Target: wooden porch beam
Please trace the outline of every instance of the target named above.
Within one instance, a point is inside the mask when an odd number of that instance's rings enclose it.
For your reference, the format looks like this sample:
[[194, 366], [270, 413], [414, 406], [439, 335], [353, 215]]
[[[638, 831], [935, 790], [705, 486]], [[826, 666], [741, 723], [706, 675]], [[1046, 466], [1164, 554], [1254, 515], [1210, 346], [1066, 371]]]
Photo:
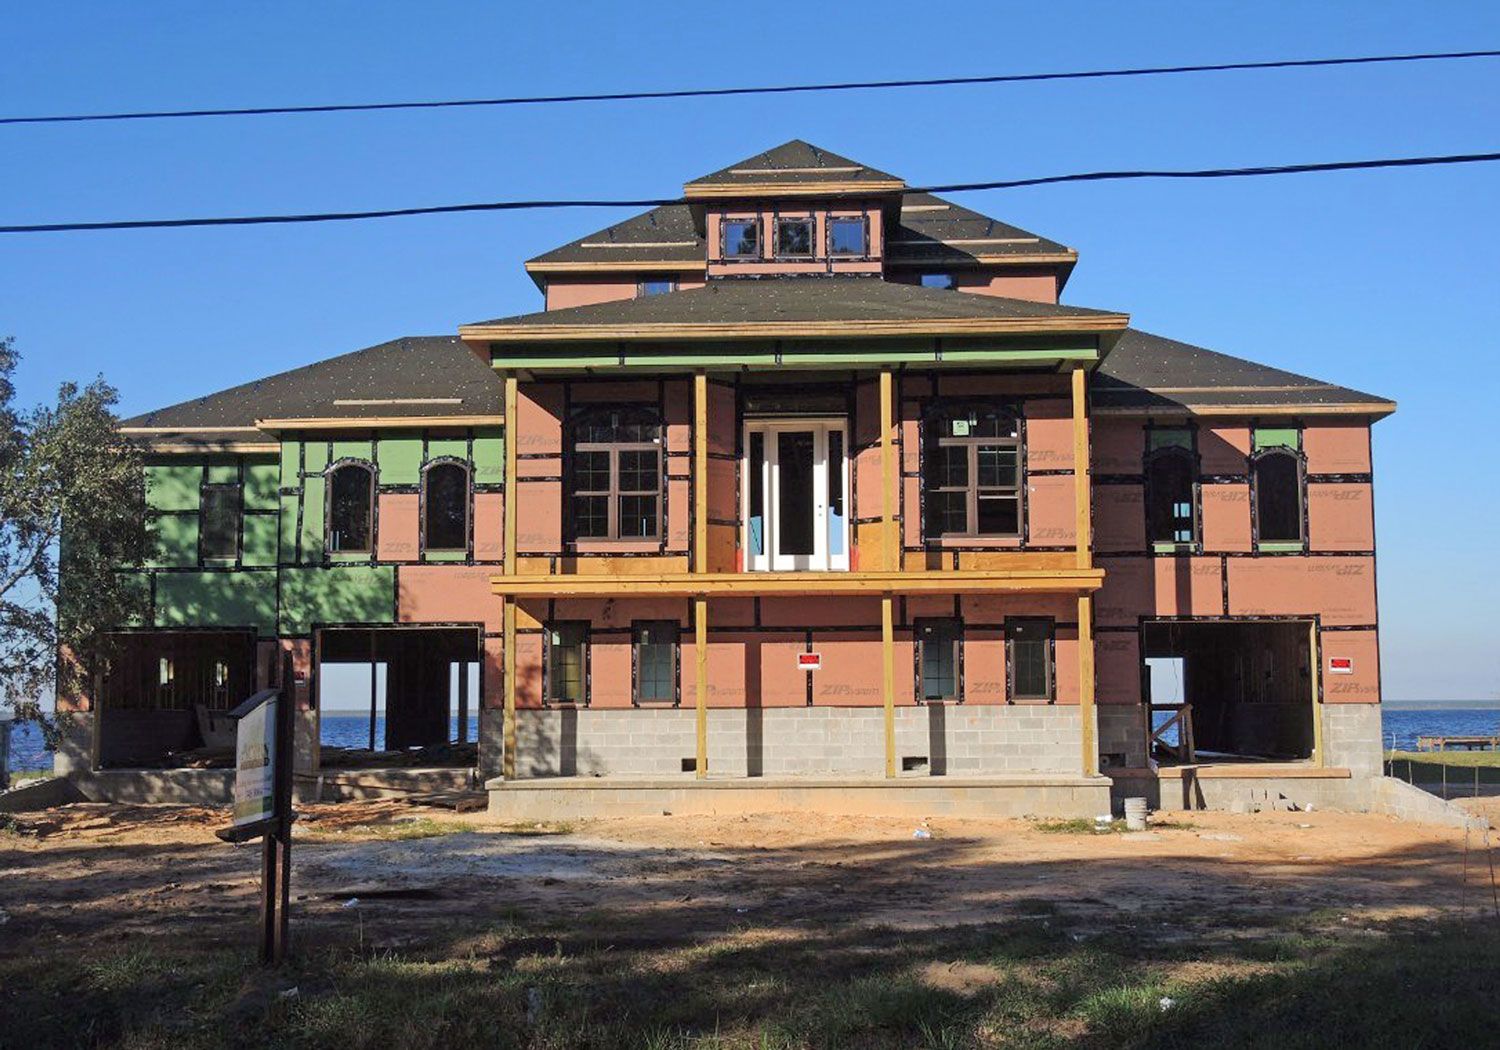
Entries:
[[[506, 573], [515, 573], [517, 549], [517, 444], [515, 430], [517, 417], [518, 387], [515, 373], [508, 373], [505, 378], [504, 391], [505, 404], [503, 526], [503, 566]], [[516, 721], [516, 595], [505, 595], [503, 610], [503, 744], [502, 773], [505, 780], [513, 780], [516, 775], [517, 728]]]

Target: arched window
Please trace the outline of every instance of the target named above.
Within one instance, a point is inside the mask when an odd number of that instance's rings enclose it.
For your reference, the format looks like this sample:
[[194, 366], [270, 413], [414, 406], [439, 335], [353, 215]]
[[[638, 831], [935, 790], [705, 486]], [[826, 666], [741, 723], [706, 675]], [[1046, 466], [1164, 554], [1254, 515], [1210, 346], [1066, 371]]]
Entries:
[[927, 416], [923, 452], [925, 531], [928, 539], [946, 536], [1019, 537], [1022, 533], [1020, 424], [1015, 416], [996, 406], [948, 406]]
[[1262, 543], [1301, 543], [1303, 539], [1302, 473], [1300, 457], [1290, 451], [1277, 449], [1259, 453], [1252, 462], [1252, 487], [1255, 509], [1256, 539]]
[[335, 468], [329, 475], [327, 550], [332, 553], [368, 553], [372, 550], [373, 530], [373, 503], [374, 473], [368, 466], [357, 463], [345, 463]]
[[428, 551], [466, 551], [468, 547], [469, 523], [469, 472], [463, 464], [449, 461], [442, 461], [429, 465], [424, 472], [423, 509], [423, 548]]
[[658, 539], [661, 533], [660, 510], [662, 484], [661, 423], [655, 412], [643, 409], [607, 409], [590, 411], [573, 420], [567, 474], [570, 533], [573, 539]]
[[1154, 451], [1147, 460], [1145, 473], [1147, 533], [1148, 542], [1154, 544], [1190, 544], [1196, 541], [1195, 488], [1197, 469], [1192, 454], [1185, 448], [1171, 447]]

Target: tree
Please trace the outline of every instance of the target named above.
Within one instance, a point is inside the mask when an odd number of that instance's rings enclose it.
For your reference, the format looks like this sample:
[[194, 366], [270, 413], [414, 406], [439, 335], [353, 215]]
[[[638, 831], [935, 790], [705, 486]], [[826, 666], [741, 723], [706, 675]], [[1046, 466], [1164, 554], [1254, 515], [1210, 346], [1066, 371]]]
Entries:
[[41, 700], [53, 690], [71, 693], [83, 683], [79, 680], [108, 655], [108, 629], [143, 620], [148, 600], [132, 575], [118, 570], [140, 566], [146, 553], [144, 474], [139, 451], [120, 434], [114, 408], [118, 393], [100, 378], [82, 388], [70, 382], [60, 386], [55, 404], [20, 410], [15, 405], [14, 373], [19, 357], [10, 338], [0, 339], [0, 704], [9, 704], [20, 716], [41, 719]]

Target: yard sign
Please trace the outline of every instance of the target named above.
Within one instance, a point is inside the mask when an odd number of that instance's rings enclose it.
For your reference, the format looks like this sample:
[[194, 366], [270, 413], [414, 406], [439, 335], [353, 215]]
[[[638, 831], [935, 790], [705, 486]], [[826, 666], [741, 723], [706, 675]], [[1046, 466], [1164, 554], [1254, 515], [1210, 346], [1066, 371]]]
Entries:
[[236, 768], [232, 825], [236, 827], [270, 818], [275, 812], [275, 738], [280, 698], [273, 698], [261, 704], [237, 722], [236, 751]]

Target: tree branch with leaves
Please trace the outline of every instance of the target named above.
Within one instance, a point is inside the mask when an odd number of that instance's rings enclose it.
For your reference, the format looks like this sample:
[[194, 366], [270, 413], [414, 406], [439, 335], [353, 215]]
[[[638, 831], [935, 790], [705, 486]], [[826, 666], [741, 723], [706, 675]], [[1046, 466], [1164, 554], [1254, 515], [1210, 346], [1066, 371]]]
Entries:
[[14, 377], [19, 358], [12, 339], [0, 339], [0, 701], [22, 717], [42, 720], [43, 702], [50, 695], [73, 695], [87, 690], [88, 679], [108, 656], [110, 629], [144, 620], [148, 602], [135, 577], [126, 570], [141, 566], [146, 554], [144, 474], [139, 450], [119, 433], [116, 391], [100, 378], [83, 387], [67, 382], [60, 387], [54, 404], [18, 409]]

